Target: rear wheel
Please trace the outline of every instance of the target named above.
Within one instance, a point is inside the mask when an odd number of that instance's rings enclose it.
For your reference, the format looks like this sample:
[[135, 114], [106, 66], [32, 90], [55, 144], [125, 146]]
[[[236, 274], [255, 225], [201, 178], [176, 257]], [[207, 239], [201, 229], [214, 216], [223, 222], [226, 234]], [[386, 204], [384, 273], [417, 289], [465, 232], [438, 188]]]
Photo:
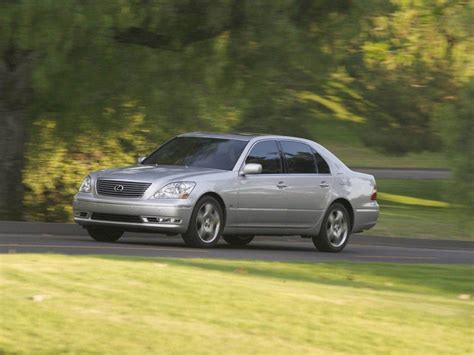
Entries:
[[312, 238], [315, 246], [319, 251], [328, 252], [339, 252], [343, 250], [348, 241], [351, 229], [351, 222], [346, 208], [341, 203], [335, 203], [330, 206], [323, 221], [319, 235]]
[[192, 247], [207, 248], [215, 246], [218, 242], [224, 225], [223, 220], [223, 211], [218, 201], [211, 196], [203, 196], [197, 203], [193, 211], [187, 233], [182, 235], [184, 241], [187, 245]]
[[222, 238], [229, 244], [235, 246], [244, 246], [250, 243], [254, 238], [254, 236], [248, 236], [230, 235], [226, 235]]
[[123, 235], [124, 231], [119, 229], [114, 228], [100, 227], [88, 227], [87, 230], [90, 237], [91, 237], [95, 240], [101, 242], [114, 242], [118, 240]]

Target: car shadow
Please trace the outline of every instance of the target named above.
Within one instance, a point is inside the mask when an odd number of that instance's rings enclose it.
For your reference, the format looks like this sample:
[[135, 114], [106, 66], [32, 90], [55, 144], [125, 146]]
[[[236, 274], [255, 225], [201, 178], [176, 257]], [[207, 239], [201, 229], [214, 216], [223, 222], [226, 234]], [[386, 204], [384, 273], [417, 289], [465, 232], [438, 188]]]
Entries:
[[[247, 250], [258, 251], [285, 251], [296, 252], [313, 253], [317, 251], [311, 242], [279, 240], [277, 236], [273, 241], [265, 240], [259, 241], [257, 237], [253, 242], [245, 246], [233, 246], [228, 244], [222, 240], [213, 248], [204, 250], [241, 251]], [[172, 248], [178, 248], [189, 249], [179, 236], [172, 237], [166, 236], [152, 236], [148, 237], [140, 236], [138, 237], [126, 235], [112, 245], [129, 246]], [[76, 237], [68, 239], [92, 244], [97, 243], [110, 245], [107, 243], [100, 243], [86, 236], [87, 237]]]

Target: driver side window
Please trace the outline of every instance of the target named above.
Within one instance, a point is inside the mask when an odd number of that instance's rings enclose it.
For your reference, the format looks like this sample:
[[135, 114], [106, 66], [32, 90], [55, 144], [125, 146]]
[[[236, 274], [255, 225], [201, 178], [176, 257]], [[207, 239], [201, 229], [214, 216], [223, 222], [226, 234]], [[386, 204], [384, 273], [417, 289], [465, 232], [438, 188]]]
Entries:
[[246, 164], [252, 163], [261, 164], [262, 166], [262, 174], [282, 174], [282, 163], [280, 154], [277, 145], [275, 141], [263, 141], [256, 144], [251, 150], [246, 160]]

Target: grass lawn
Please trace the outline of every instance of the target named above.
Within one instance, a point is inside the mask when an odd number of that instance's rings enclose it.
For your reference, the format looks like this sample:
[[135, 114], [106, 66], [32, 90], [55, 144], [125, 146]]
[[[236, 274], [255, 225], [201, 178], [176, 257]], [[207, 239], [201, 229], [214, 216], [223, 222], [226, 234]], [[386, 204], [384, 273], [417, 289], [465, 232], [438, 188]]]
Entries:
[[307, 129], [313, 139], [324, 146], [336, 155], [347, 165], [351, 167], [385, 167], [408, 168], [444, 168], [448, 167], [445, 155], [441, 152], [435, 152], [412, 153], [402, 156], [391, 156], [364, 145], [358, 135], [356, 129], [359, 124], [349, 122], [339, 121], [327, 118], [316, 121]]
[[474, 280], [473, 266], [463, 265], [415, 265], [336, 263], [319, 264], [259, 262], [194, 259], [158, 259], [47, 255], [1, 255], [0, 279], [1, 291], [0, 353], [135, 353], [338, 353], [473, 353]]
[[405, 180], [377, 179], [378, 191], [378, 200], [381, 207], [381, 212], [378, 224], [372, 229], [366, 233], [374, 235], [397, 236], [445, 239], [474, 239], [474, 218], [471, 212], [458, 206], [451, 205], [447, 199], [448, 187], [451, 182], [446, 180]]

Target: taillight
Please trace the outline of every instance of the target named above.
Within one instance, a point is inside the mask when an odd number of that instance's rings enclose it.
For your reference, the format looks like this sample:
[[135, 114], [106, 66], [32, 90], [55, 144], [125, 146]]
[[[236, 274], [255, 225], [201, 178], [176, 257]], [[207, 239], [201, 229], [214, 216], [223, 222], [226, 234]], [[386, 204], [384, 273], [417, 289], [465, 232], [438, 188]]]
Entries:
[[374, 201], [377, 199], [377, 188], [375, 184], [373, 190], [373, 191], [371, 195], [371, 200]]

